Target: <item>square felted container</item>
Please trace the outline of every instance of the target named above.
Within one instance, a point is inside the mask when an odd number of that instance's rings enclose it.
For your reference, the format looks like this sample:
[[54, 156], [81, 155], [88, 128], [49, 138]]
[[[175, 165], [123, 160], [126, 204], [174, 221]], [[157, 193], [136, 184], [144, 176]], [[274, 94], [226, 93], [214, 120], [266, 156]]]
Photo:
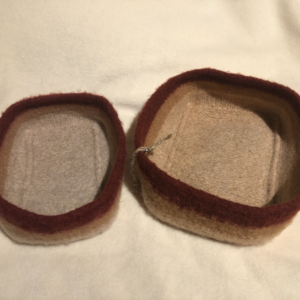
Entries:
[[266, 242], [281, 232], [292, 220], [300, 208], [300, 149], [299, 144], [300, 122], [300, 98], [295, 92], [284, 86], [255, 78], [232, 74], [210, 69], [202, 69], [187, 72], [172, 78], [158, 88], [145, 105], [138, 118], [135, 134], [135, 148], [153, 146], [160, 139], [172, 134], [171, 138], [163, 142], [150, 153], [138, 152], [137, 159], [141, 180], [142, 193], [145, 204], [151, 213], [159, 219], [176, 227], [204, 236], [218, 240], [243, 245], [252, 245]]
[[84, 93], [78, 94], [54, 94], [35, 97], [23, 100], [14, 104], [5, 111], [0, 120], [0, 225], [4, 232], [14, 240], [21, 243], [36, 244], [54, 244], [67, 243], [93, 236], [107, 229], [113, 221], [117, 211], [124, 170], [126, 153], [125, 144], [125, 135], [116, 112], [108, 100], [100, 96]]

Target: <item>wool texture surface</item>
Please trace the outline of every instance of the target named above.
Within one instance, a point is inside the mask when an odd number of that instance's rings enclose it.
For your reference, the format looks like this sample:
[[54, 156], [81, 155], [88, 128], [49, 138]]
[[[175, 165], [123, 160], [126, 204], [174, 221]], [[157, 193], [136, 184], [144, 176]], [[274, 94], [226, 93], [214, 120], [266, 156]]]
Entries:
[[125, 135], [117, 113], [106, 98], [86, 93], [45, 95], [22, 100], [11, 106], [4, 112], [0, 120], [0, 163], [1, 167], [0, 188], [0, 202], [1, 226], [4, 232], [11, 236], [17, 241], [26, 243], [26, 238], [30, 244], [51, 244], [66, 243], [92, 236], [108, 228], [116, 214], [118, 201], [123, 178], [126, 154], [125, 141]]
[[[147, 100], [159, 86], [175, 75], [194, 69], [211, 68], [233, 73], [238, 73], [282, 84], [300, 93], [299, 34], [300, 30], [298, 1], [219, 1], [173, 1], [93, 0], [55, 1], [20, 0], [10, 1], [0, 0], [0, 112], [4, 112], [9, 106], [22, 99], [43, 94], [85, 92], [102, 95], [111, 101], [123, 124], [127, 137], [128, 154], [133, 152], [133, 135], [136, 117]], [[296, 215], [292, 222], [281, 234], [265, 245], [241, 247], [204, 238], [182, 231], [158, 221], [145, 209], [142, 199], [131, 192], [131, 180], [128, 166], [120, 197], [119, 212], [110, 229], [95, 237], [67, 245], [53, 246], [31, 246], [17, 244], [0, 231], [0, 299], [113, 299], [162, 299], [177, 300], [186, 299], [237, 299], [262, 299], [266, 300], [299, 299], [300, 291], [300, 215]], [[263, 145], [264, 150], [270, 139], [269, 134]], [[261, 127], [265, 133], [270, 133], [268, 127]]]
[[[210, 227], [210, 233], [205, 229], [205, 236], [244, 245], [256, 244], [266, 241], [285, 228], [299, 210], [299, 184], [295, 179], [299, 177], [299, 110], [300, 97], [293, 90], [278, 84], [247, 76], [243, 76], [210, 69], [202, 69], [187, 72], [170, 79], [153, 94], [143, 108], [139, 116], [135, 132], [135, 144], [137, 148], [146, 145], [171, 132], [174, 140], [170, 140], [149, 155], [139, 153], [138, 160], [144, 184], [148, 179], [150, 185], [142, 186], [146, 206], [162, 220], [184, 229], [200, 234], [206, 225], [202, 225], [201, 217], [207, 217], [221, 223], [217, 226]], [[234, 225], [237, 230], [226, 233], [224, 229], [228, 225]], [[166, 198], [162, 201], [154, 200], [157, 197]], [[189, 224], [193, 216], [198, 219]], [[215, 230], [222, 234], [213, 235]], [[255, 232], [252, 239], [250, 231]], [[259, 236], [260, 227], [263, 236]], [[162, 202], [161, 213], [159, 206]]]

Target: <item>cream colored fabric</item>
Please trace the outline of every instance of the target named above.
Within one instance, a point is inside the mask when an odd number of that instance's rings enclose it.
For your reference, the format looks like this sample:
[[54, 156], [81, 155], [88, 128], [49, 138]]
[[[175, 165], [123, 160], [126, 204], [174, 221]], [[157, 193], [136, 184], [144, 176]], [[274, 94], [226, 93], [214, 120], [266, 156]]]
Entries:
[[[0, 112], [21, 98], [45, 93], [83, 91], [102, 94], [112, 101], [118, 112], [128, 136], [128, 149], [132, 151], [133, 122], [143, 104], [159, 85], [170, 77], [187, 70], [208, 67], [249, 75], [278, 82], [289, 86], [300, 93], [299, 31], [300, 27], [298, 1], [272, 0], [242, 1], [228, 0], [180, 1], [162, 0], [158, 1], [108, 0], [93, 1], [89, 0], [57, 1], [20, 0], [10, 1], [1, 0], [0, 23]], [[48, 247], [17, 245], [0, 232], [0, 299], [48, 300], [53, 299], [106, 299], [110, 300], [155, 299], [180, 300], [184, 299], [201, 300], [299, 299], [300, 263], [300, 215], [277, 237], [266, 245], [254, 247], [238, 247], [205, 239], [173, 228], [157, 221], [144, 210], [141, 199], [132, 195], [128, 188], [129, 181], [127, 173], [120, 200], [120, 209], [115, 221], [109, 230], [93, 238], [68, 245]]]

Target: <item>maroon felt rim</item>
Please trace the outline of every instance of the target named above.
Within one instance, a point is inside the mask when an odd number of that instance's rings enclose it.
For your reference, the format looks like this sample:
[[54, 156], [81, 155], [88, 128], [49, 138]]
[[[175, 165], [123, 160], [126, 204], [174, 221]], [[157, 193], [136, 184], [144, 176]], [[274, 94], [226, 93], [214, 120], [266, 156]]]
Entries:
[[[233, 202], [218, 197], [192, 187], [185, 183], [170, 176], [159, 168], [156, 164], [150, 161], [145, 154], [140, 152], [137, 157], [138, 164], [143, 176], [150, 183], [154, 190], [164, 197], [166, 201], [174, 204], [179, 207], [215, 220], [229, 223], [244, 227], [248, 227], [261, 228], [283, 223], [291, 219], [300, 210], [300, 195], [287, 202], [264, 207], [254, 207]], [[271, 94], [281, 98], [288, 102], [300, 119], [300, 97], [296, 92], [282, 85], [252, 77], [229, 73], [211, 69], [200, 69], [186, 72], [170, 79], [165, 83], [159, 87], [146, 103], [141, 112], [138, 118], [135, 133], [135, 147], [148, 146], [144, 144], [147, 134], [157, 112], [166, 99], [180, 86], [185, 83], [202, 80], [228, 84], [235, 86], [251, 88]]]
[[123, 179], [126, 155], [126, 141], [124, 132], [121, 123], [115, 110], [108, 100], [101, 96], [85, 93], [71, 93], [69, 94], [56, 94], [44, 95], [25, 99], [14, 104], [7, 109], [3, 114], [0, 120], [0, 152], [5, 134], [16, 117], [26, 111], [35, 108], [55, 105], [78, 104], [102, 109], [109, 117], [115, 129], [118, 141], [118, 151], [116, 161], [101, 195], [93, 201], [70, 212], [53, 216], [42, 215], [27, 211], [7, 201], [0, 196], [0, 217], [23, 230], [40, 233], [54, 234], [61, 231], [74, 229], [87, 224], [105, 215], [112, 207], [117, 197], [119, 189]]

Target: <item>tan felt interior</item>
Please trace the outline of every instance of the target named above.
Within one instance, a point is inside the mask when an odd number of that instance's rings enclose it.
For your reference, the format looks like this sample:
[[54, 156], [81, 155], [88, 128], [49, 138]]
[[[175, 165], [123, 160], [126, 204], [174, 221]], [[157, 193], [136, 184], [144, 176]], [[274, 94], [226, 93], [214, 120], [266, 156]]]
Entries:
[[150, 154], [149, 158], [171, 176], [197, 188], [225, 199], [240, 203], [259, 207], [290, 200], [300, 192], [298, 181], [300, 174], [300, 155], [299, 138], [300, 126], [298, 117], [287, 102], [275, 96], [252, 89], [226, 85], [212, 82], [199, 81], [182, 85], [167, 99], [158, 112], [148, 133], [145, 145], [149, 146], [153, 145], [160, 139], [172, 133], [172, 138], [165, 141]]
[[5, 137], [0, 153], [0, 192], [2, 197], [12, 203], [24, 209], [43, 215], [56, 215], [68, 212], [92, 201], [99, 195], [106, 181], [116, 154], [116, 141], [112, 132], [113, 126], [105, 114], [99, 109], [86, 106], [74, 105], [59, 105], [34, 109], [24, 113], [16, 118]]

